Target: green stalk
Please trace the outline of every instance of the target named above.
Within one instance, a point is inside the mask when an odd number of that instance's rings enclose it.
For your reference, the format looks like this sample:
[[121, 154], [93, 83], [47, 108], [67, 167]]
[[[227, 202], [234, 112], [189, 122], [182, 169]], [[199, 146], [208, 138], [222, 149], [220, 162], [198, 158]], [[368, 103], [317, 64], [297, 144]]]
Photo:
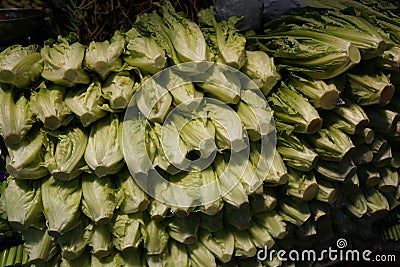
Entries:
[[271, 210], [273, 211], [258, 212], [260, 213], [254, 214], [254, 222], [256, 222], [266, 229], [269, 234], [274, 238], [279, 239], [283, 239], [287, 234], [287, 230], [286, 226], [287, 226], [283, 219], [281, 215], [276, 212], [277, 211]]
[[[210, 215], [214, 215], [218, 213], [223, 207], [224, 203], [222, 199], [220, 198], [214, 200], [219, 193], [218, 188], [209, 186], [205, 187], [202, 187], [201, 191], [203, 194], [203, 198], [205, 199], [212, 200], [214, 201], [204, 201], [209, 203], [204, 204], [200, 207], [200, 211], [206, 214]], [[209, 185], [210, 184], [216, 182], [216, 177], [214, 172], [211, 167], [209, 167], [201, 172], [201, 177], [203, 186]]]
[[194, 243], [197, 239], [197, 234], [200, 222], [200, 217], [195, 213], [191, 213], [186, 217], [180, 217], [176, 216], [170, 219], [167, 225], [167, 231], [170, 237], [179, 242], [185, 244], [190, 244]]
[[360, 184], [363, 185], [370, 187], [372, 187], [376, 185], [380, 182], [380, 174], [378, 168], [375, 167], [370, 165], [361, 165], [357, 167], [357, 174], [360, 180]]
[[231, 230], [227, 228], [213, 233], [203, 230], [199, 231], [199, 238], [205, 247], [214, 254], [216, 258], [220, 260], [221, 262], [226, 263], [230, 262], [234, 253], [234, 236]]
[[[390, 166], [394, 168], [400, 168], [400, 153], [394, 153], [390, 162]], [[398, 142], [391, 142], [390, 144], [392, 152], [393, 151], [400, 151], [400, 143]]]
[[389, 209], [389, 204], [384, 196], [379, 191], [374, 188], [368, 187], [364, 187], [363, 189], [363, 193], [367, 201], [368, 213], [371, 217], [372, 216], [376, 218], [379, 218], [384, 215], [386, 215]]
[[316, 197], [318, 193], [318, 185], [315, 176], [313, 172], [300, 172], [289, 167], [288, 171], [289, 175], [289, 179], [287, 184], [285, 193], [289, 195], [303, 200], [308, 201]]
[[373, 142], [374, 138], [375, 132], [373, 129], [369, 128], [364, 128], [361, 132], [357, 133], [355, 133], [352, 137], [353, 144], [357, 145], [362, 144], [370, 144]]
[[394, 135], [397, 129], [397, 125], [400, 121], [400, 117], [399, 113], [386, 109], [382, 109], [376, 108], [374, 109], [367, 109], [365, 110], [369, 118], [370, 122], [370, 123], [369, 127], [380, 133], [384, 135]]
[[94, 225], [92, 224], [88, 226], [88, 230], [87, 234], [88, 244], [91, 249], [91, 253], [97, 258], [104, 258], [110, 255], [111, 255], [113, 246], [112, 243], [112, 235], [110, 231], [108, 230], [108, 226], [104, 224], [98, 225]]
[[335, 128], [329, 125], [328, 127], [320, 129], [317, 133], [313, 134], [306, 137], [310, 144], [318, 155], [321, 160], [332, 161], [342, 161], [344, 157], [350, 153], [355, 147], [352, 142], [349, 136], [339, 129]]
[[224, 223], [234, 227], [235, 228], [239, 230], [243, 230], [248, 228], [251, 220], [251, 216], [250, 205], [247, 204], [243, 205], [239, 208], [236, 207], [225, 203], [224, 208]]
[[288, 196], [288, 197], [282, 199], [278, 204], [278, 205], [280, 209], [279, 213], [282, 217], [285, 220], [298, 226], [302, 225], [302, 224], [310, 218], [311, 214], [310, 210], [309, 210], [307, 202], [305, 202], [301, 200], [295, 199]]
[[205, 266], [216, 267], [215, 257], [212, 253], [202, 242], [198, 240], [195, 243], [187, 245], [187, 249], [191, 262], [191, 266], [194, 267], [201, 267]]
[[373, 59], [372, 63], [378, 67], [378, 68], [391, 71], [398, 72], [400, 71], [400, 48], [397, 44], [389, 49], [385, 50], [381, 56]]
[[369, 120], [367, 115], [362, 107], [349, 99], [343, 98], [344, 104], [336, 106], [332, 111], [326, 114], [323, 119], [326, 124], [337, 128], [350, 135], [361, 133], [369, 123]]
[[217, 156], [214, 161], [214, 166], [215, 172], [218, 178], [217, 186], [219, 187], [221, 198], [226, 202], [234, 206], [239, 208], [243, 205], [249, 202], [248, 197], [244, 188], [238, 180], [238, 178], [234, 176], [227, 166], [227, 165], [222, 156], [218, 155]]
[[287, 183], [289, 176], [288, 178], [287, 168], [283, 160], [281, 155], [279, 154], [278, 150], [275, 150], [274, 156], [273, 160], [272, 165], [267, 176], [264, 180], [266, 185], [273, 186], [285, 184]]
[[372, 162], [376, 167], [380, 167], [384, 166], [391, 161], [392, 155], [391, 149], [389, 144], [387, 140], [381, 135], [376, 134], [374, 140], [370, 146], [371, 149], [374, 155], [373, 156]]
[[8, 247], [8, 252], [7, 259], [4, 266], [13, 266], [15, 262], [18, 246], [14, 246], [16, 245], [13, 246], [9, 248]]
[[322, 179], [317, 179], [319, 188], [317, 196], [314, 198], [316, 199], [323, 202], [327, 203], [332, 204], [338, 199], [339, 195], [338, 189], [336, 188], [335, 183], [332, 182], [328, 180]]
[[[260, 49], [272, 55], [278, 64], [282, 64], [286, 68], [293, 71], [299, 71], [315, 79], [328, 79], [340, 75], [356, 64], [360, 62], [361, 58], [360, 52], [357, 47], [350, 42], [341, 38], [335, 37], [330, 34], [302, 28], [291, 28], [283, 26], [281, 29], [273, 30], [264, 36], [257, 36], [253, 38], [249, 37], [248, 39], [257, 39]], [[290, 50], [286, 48], [290, 46]]]
[[358, 74], [346, 73], [347, 80], [349, 84], [348, 88], [343, 92], [346, 94], [358, 104], [362, 106], [378, 104], [381, 105], [386, 105], [391, 99], [393, 97], [395, 88], [391, 83], [388, 77], [382, 72], [374, 74]]
[[274, 209], [277, 205], [278, 201], [277, 196], [274, 190], [270, 188], [266, 187], [264, 187], [263, 192], [262, 194], [256, 194], [252, 196], [251, 195], [250, 201], [251, 209], [252, 213], [256, 213], [264, 211], [270, 211]]
[[224, 65], [213, 64], [203, 75], [199, 77], [202, 82], [196, 83], [200, 88], [206, 92], [214, 96], [226, 104], [235, 104], [239, 102], [240, 98], [240, 80], [235, 76], [229, 73], [231, 71], [225, 67], [223, 67]]
[[393, 192], [398, 189], [399, 183], [399, 177], [398, 170], [388, 167], [383, 167], [379, 169], [379, 171], [381, 179], [377, 186], [380, 191], [383, 192]]
[[79, 256], [83, 254], [87, 246], [86, 231], [85, 227], [89, 224], [86, 220], [80, 224], [70, 231], [57, 238], [57, 243], [61, 249], [61, 253], [62, 257], [66, 259], [71, 260], [78, 258]]
[[309, 103], [307, 99], [298, 92], [290, 88], [282, 82], [280, 89], [270, 95], [267, 99], [271, 108], [273, 111], [275, 119], [282, 122], [294, 127], [294, 132], [301, 133], [306, 133], [311, 134], [317, 132], [321, 128], [322, 124], [322, 120], [319, 115], [316, 109]]
[[395, 193], [396, 192], [383, 192], [383, 194], [387, 200], [388, 202], [390, 211], [394, 210], [396, 208], [400, 205], [400, 201], [396, 198]]
[[373, 153], [369, 146], [365, 144], [360, 144], [355, 147], [354, 151], [351, 156], [352, 160], [353, 160], [354, 164], [359, 165], [364, 164], [371, 163], [373, 159]]
[[351, 177], [347, 177], [340, 187], [341, 192], [345, 194], [351, 194], [355, 193], [360, 190], [359, 189], [360, 183], [357, 173]]
[[157, 221], [161, 221], [166, 217], [169, 210], [169, 207], [165, 204], [155, 199], [151, 199], [150, 202], [150, 204], [148, 210], [150, 214], [151, 219]]
[[247, 230], [233, 230], [232, 232], [234, 236], [234, 245], [235, 249], [234, 254], [237, 257], [244, 257], [248, 258], [252, 257], [256, 254], [257, 250], [252, 240], [251, 236]]
[[265, 246], [269, 249], [273, 247], [275, 245], [275, 241], [271, 234], [268, 232], [268, 228], [261, 224], [255, 220], [252, 220], [248, 229], [254, 243], [257, 248], [264, 248]]
[[167, 261], [165, 267], [171, 267], [176, 266], [189, 267], [190, 265], [190, 261], [186, 246], [185, 245], [170, 239], [169, 244], [168, 256]]
[[288, 81], [288, 86], [300, 92], [306, 96], [315, 108], [320, 108], [330, 110], [336, 108], [336, 102], [339, 97], [339, 91], [333, 83], [328, 83], [322, 80], [307, 78], [291, 73], [289, 83]]
[[342, 182], [348, 177], [352, 177], [355, 173], [357, 168], [352, 160], [349, 156], [348, 156], [342, 159], [342, 161], [338, 162], [324, 161], [320, 160], [315, 167], [315, 170], [326, 179], [333, 181], [337, 181]]
[[197, 90], [191, 80], [186, 76], [182, 73], [178, 71], [170, 69], [168, 69], [162, 73], [162, 80], [165, 84], [163, 85], [167, 88], [171, 94], [173, 98], [173, 104], [177, 107], [182, 110], [187, 110], [189, 111], [194, 110], [198, 107], [200, 102], [198, 98], [202, 98], [204, 94], [202, 91]]
[[127, 213], [133, 213], [147, 209], [150, 201], [147, 195], [143, 190], [136, 182], [129, 172], [127, 168], [125, 168], [117, 174], [117, 183], [120, 189], [121, 197], [122, 199], [119, 208], [122, 212]]
[[284, 132], [280, 132], [277, 137], [277, 149], [280, 154], [287, 165], [297, 170], [306, 172], [310, 171], [314, 168], [317, 163], [318, 159], [318, 154], [315, 152], [313, 150], [305, 140], [302, 140], [297, 136], [293, 134], [289, 134]]
[[160, 255], [166, 250], [168, 243], [169, 236], [165, 228], [166, 228], [165, 222], [158, 222], [149, 218], [145, 218], [145, 232], [143, 241], [144, 247], [147, 251], [147, 255]]
[[346, 209], [352, 213], [355, 217], [360, 218], [365, 214], [367, 213], [368, 209], [367, 205], [367, 201], [364, 195], [360, 192], [357, 192], [359, 193], [345, 195], [344, 197], [346, 205]]
[[330, 204], [316, 200], [313, 200], [308, 202], [309, 208], [312, 215], [313, 220], [317, 222], [324, 221], [324, 219], [329, 219], [331, 210], [331, 208]]
[[155, 79], [148, 79], [144, 82], [143, 82], [139, 90], [135, 92], [134, 98], [133, 98], [137, 107], [145, 116], [149, 121], [154, 122], [162, 123], [166, 117], [168, 113], [170, 107], [172, 103], [172, 96], [166, 88], [161, 85], [157, 83]]
[[6, 248], [1, 252], [1, 255], [0, 266], [6, 266], [7, 258], [8, 258], [9, 250], [10, 249]]
[[[80, 221], [80, 216], [81, 214], [80, 207], [82, 196], [82, 185], [80, 179], [75, 179], [71, 181], [65, 181], [56, 179], [52, 176], [43, 181], [41, 186], [42, 198], [44, 212], [43, 212], [46, 219], [46, 223], [48, 228], [48, 234], [55, 237], [58, 237], [66, 233], [75, 227]], [[58, 203], [63, 203], [63, 205], [58, 205]]]
[[306, 242], [306, 241], [310, 242], [312, 241], [311, 238], [313, 238], [316, 236], [317, 232], [317, 227], [315, 221], [311, 220], [308, 220], [297, 229], [296, 230], [296, 234], [300, 239], [302, 241]]
[[126, 253], [130, 253], [138, 249], [142, 242], [142, 237], [141, 232], [144, 224], [143, 219], [143, 213], [139, 212], [131, 214], [125, 214], [120, 212], [116, 212], [110, 224], [110, 229], [109, 229], [113, 236], [113, 243], [118, 250]]
[[84, 214], [90, 218], [97, 224], [107, 224], [111, 219], [117, 206], [118, 202], [118, 197], [116, 189], [114, 188], [115, 186], [110, 176], [100, 178], [93, 174], [86, 174], [82, 176], [82, 210]]
[[223, 219], [223, 212], [220, 212], [214, 215], [209, 215], [202, 213], [198, 214], [200, 215], [200, 227], [203, 229], [205, 229], [210, 232], [215, 232], [220, 230], [224, 228]]
[[22, 264], [23, 257], [24, 251], [24, 249], [22, 244], [20, 244], [17, 246], [17, 250], [14, 262], [15, 263], [13, 264], [18, 266]]
[[47, 234], [47, 229], [43, 228], [42, 230], [32, 227], [22, 232], [24, 242], [25, 240], [24, 246], [29, 256], [29, 264], [42, 264], [48, 261], [55, 255], [59, 253], [59, 248], [56, 243], [53, 237]]
[[22, 265], [22, 266], [26, 266], [28, 263], [29, 259], [29, 255], [25, 248], [23, 250]]

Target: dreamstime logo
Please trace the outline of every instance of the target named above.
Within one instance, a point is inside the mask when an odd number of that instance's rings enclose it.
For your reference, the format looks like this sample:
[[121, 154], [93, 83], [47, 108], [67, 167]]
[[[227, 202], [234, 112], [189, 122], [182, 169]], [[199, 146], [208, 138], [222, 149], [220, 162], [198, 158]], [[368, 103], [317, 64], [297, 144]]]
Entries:
[[306, 262], [320, 262], [325, 260], [334, 261], [355, 261], [378, 262], [396, 262], [396, 255], [392, 254], [384, 255], [372, 255], [372, 251], [367, 249], [362, 251], [355, 249], [347, 249], [348, 244], [347, 240], [343, 238], [339, 238], [336, 242], [337, 249], [332, 247], [318, 251], [312, 249], [298, 250], [293, 249], [288, 251], [284, 250], [269, 250], [266, 246], [264, 249], [258, 250], [257, 254], [257, 258], [259, 261], [272, 260], [276, 258], [281, 261]]
[[343, 238], [339, 238], [336, 243], [336, 245], [339, 249], [343, 249], [343, 248], [347, 247], [347, 240]]
[[[204, 205], [214, 202], [230, 192], [246, 174], [252, 173], [252, 177], [245, 177], [249, 191], [261, 186], [272, 164], [276, 145], [276, 134], [272, 113], [263, 95], [252, 80], [238, 70], [228, 66], [211, 62], [191, 62], [177, 65], [164, 70], [147, 79], [135, 93], [126, 111], [122, 130], [123, 152], [129, 170], [136, 182], [147, 194], [168, 205], [182, 207], [192, 207]], [[189, 175], [195, 177], [190, 184], [181, 182]], [[252, 154], [252, 149], [257, 149], [257, 155]], [[247, 171], [250, 166], [253, 172]]]

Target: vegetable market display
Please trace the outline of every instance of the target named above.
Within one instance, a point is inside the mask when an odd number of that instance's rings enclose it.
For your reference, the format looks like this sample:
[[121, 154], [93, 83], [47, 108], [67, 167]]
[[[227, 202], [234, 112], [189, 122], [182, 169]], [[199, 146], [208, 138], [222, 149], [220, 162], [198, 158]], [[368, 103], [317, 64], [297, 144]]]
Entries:
[[[276, 266], [288, 264], [275, 257], [257, 262], [257, 249], [327, 249], [341, 236], [357, 247], [366, 242], [374, 234], [373, 222], [397, 208], [400, 202], [399, 176], [400, 156], [400, 95], [396, 86], [400, 81], [400, 40], [399, 36], [400, 18], [389, 12], [372, 13], [369, 4], [345, 0], [332, 7], [329, 1], [306, 1], [310, 7], [296, 11], [293, 15], [271, 21], [264, 26], [264, 32], [240, 34], [235, 28], [238, 18], [216, 22], [212, 8], [200, 11], [197, 24], [175, 12], [169, 1], [160, 1], [155, 12], [140, 14], [129, 32], [117, 31], [109, 41], [81, 44], [74, 34], [47, 40], [43, 45], [11, 46], [0, 52], [0, 132], [5, 144], [1, 159], [9, 176], [1, 185], [0, 212], [0, 242], [19, 232], [24, 242], [2, 250], [0, 266], [32, 265], [37, 266]], [[206, 194], [216, 194], [220, 197], [211, 203], [187, 206], [172, 206], [155, 199], [139, 186], [135, 178], [149, 175], [143, 163], [145, 156], [160, 174], [171, 183], [182, 186], [203, 185], [216, 181], [217, 186]], [[164, 84], [157, 83], [149, 77], [167, 68], [185, 63], [207, 61], [225, 64], [246, 74], [262, 92], [263, 96], [228, 72], [214, 68], [182, 69], [184, 76], [169, 71]], [[164, 131], [172, 135], [179, 125], [175, 143], [189, 160], [216, 155], [210, 166], [202, 171], [183, 171], [173, 164], [185, 161], [169, 147], [162, 147]], [[130, 153], [124, 153], [122, 136], [125, 111], [129, 109], [132, 98], [143, 116], [129, 122], [140, 134]], [[177, 115], [167, 121], [168, 115], [188, 101], [211, 98], [225, 104], [214, 111], [199, 103], [195, 108], [203, 115], [193, 121]], [[276, 152], [268, 157], [261, 151], [261, 141], [272, 131], [258, 122], [269, 121], [267, 114], [272, 110], [276, 128]], [[229, 167], [229, 155], [246, 148], [250, 151], [242, 175]], [[209, 114], [219, 115], [219, 120], [232, 121], [235, 116], [242, 120], [243, 126], [225, 129], [211, 119]], [[188, 77], [208, 73], [206, 82], [188, 82]], [[240, 181], [226, 195], [222, 191], [236, 180]], [[127, 163], [134, 163], [135, 174]], [[138, 150], [141, 141], [146, 151]], [[183, 195], [185, 203], [193, 200]], [[228, 180], [222, 179], [228, 169]]]

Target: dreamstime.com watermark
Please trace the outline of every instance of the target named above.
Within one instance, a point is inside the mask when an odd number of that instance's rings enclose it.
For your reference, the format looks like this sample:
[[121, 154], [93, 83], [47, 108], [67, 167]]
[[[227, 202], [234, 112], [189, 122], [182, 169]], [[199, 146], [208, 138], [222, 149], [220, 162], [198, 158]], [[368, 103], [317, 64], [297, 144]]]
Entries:
[[358, 262], [362, 261], [369, 262], [395, 262], [398, 260], [394, 254], [377, 254], [372, 251], [367, 249], [363, 250], [351, 249], [346, 249], [348, 245], [347, 240], [343, 238], [339, 238], [336, 243], [336, 248], [331, 247], [318, 251], [312, 249], [298, 250], [278, 250], [268, 249], [265, 247], [257, 252], [257, 259], [260, 261], [272, 260], [276, 258], [283, 262], [289, 261], [296, 262], [319, 262], [328, 260], [329, 261], [347, 261]]

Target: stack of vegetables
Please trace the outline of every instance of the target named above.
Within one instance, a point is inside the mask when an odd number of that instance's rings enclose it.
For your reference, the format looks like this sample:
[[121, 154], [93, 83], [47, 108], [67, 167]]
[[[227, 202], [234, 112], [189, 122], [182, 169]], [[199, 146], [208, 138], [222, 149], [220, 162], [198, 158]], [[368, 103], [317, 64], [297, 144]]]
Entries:
[[[398, 206], [400, 197], [399, 185], [400, 97], [395, 85], [399, 81], [400, 39], [396, 38], [398, 24], [389, 24], [387, 15], [371, 16], [364, 10], [323, 7], [303, 9], [288, 17], [265, 24], [265, 33], [241, 35], [236, 30], [237, 17], [217, 23], [212, 9], [201, 10], [197, 24], [176, 13], [168, 1], [160, 1], [155, 12], [139, 15], [131, 30], [116, 33], [111, 40], [82, 45], [74, 34], [45, 41], [44, 45], [12, 46], [0, 53], [0, 132], [7, 148], [6, 169], [10, 177], [2, 184], [0, 210], [5, 225], [22, 234], [24, 250], [16, 245], [12, 255], [19, 254], [18, 262], [42, 266], [214, 266], [282, 265], [277, 258], [259, 263], [255, 257], [257, 249], [326, 248], [339, 237], [346, 237], [355, 242], [367, 240], [373, 233], [372, 222]], [[148, 195], [133, 178], [149, 175], [147, 170], [131, 173], [128, 168], [133, 163], [140, 170], [144, 154], [133, 144], [131, 153], [123, 153], [122, 138], [124, 115], [134, 97], [140, 111], [149, 116], [132, 124], [132, 131], [142, 126], [147, 138], [136, 143], [146, 142], [146, 154], [155, 170], [172, 183], [183, 186], [202, 185], [217, 181], [216, 195], [226, 186], [220, 178], [229, 168], [229, 155], [233, 150], [249, 148], [246, 169], [242, 177], [230, 169], [230, 176], [241, 181], [232, 190], [207, 205], [185, 207], [168, 205]], [[179, 118], [166, 122], [165, 118], [172, 110], [186, 101], [205, 96], [220, 101], [232, 109], [206, 112], [220, 115], [220, 120], [230, 120], [229, 115], [241, 117], [245, 131], [235, 127], [236, 136], [232, 136], [207, 117], [190, 121], [179, 134], [179, 144], [189, 159], [199, 157], [198, 151], [205, 147], [217, 154], [210, 167], [200, 172], [181, 171], [169, 162], [161, 144], [163, 131], [182, 123]], [[154, 107], [147, 106], [169, 86], [182, 83], [183, 77], [172, 73], [165, 79], [170, 85], [154, 83], [142, 90], [150, 76], [168, 67], [182, 63], [204, 61], [222, 63], [245, 73], [260, 89], [265, 98], [253, 92], [227, 72], [222, 72], [216, 67], [207, 70], [211, 75], [205, 83], [186, 82], [163, 95]], [[269, 123], [269, 107], [273, 112], [276, 128], [277, 148], [270, 161], [260, 148], [261, 140], [270, 133], [255, 123], [261, 119]], [[189, 77], [204, 72], [200, 64], [197, 70], [190, 69]], [[226, 83], [227, 91], [213, 83], [213, 79]], [[243, 136], [248, 136], [249, 144], [242, 143]]]

